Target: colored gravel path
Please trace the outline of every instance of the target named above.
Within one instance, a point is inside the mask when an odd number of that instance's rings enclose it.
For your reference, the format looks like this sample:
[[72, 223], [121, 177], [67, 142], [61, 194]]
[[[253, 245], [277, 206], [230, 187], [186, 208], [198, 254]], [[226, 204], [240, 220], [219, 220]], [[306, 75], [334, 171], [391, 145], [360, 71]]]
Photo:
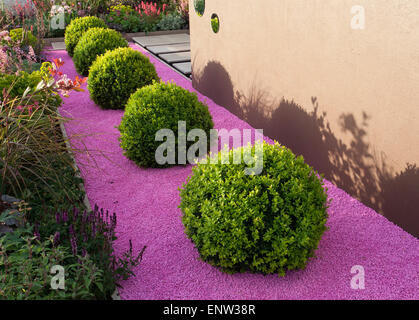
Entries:
[[[328, 231], [324, 235], [317, 251], [317, 258], [313, 259], [303, 271], [291, 272], [282, 278], [272, 275], [242, 274], [228, 275], [199, 260], [198, 252], [184, 233], [181, 218], [181, 212], [177, 207], [180, 201], [178, 188], [191, 172], [191, 166], [166, 169], [141, 169], [123, 155], [118, 143], [119, 131], [115, 128], [120, 122], [123, 111], [102, 110], [91, 101], [87, 92], [73, 92], [65, 101], [61, 109], [62, 114], [71, 116], [74, 120], [66, 124], [68, 136], [80, 138], [72, 142], [75, 146], [82, 141], [89, 150], [100, 150], [103, 154], [93, 153], [95, 164], [80, 155], [75, 157], [81, 169], [90, 202], [117, 213], [118, 220], [116, 250], [120, 254], [128, 249], [128, 242], [131, 238], [135, 249], [141, 249], [143, 245], [147, 245], [142, 264], [134, 270], [136, 276], [122, 283], [123, 287], [120, 291], [121, 299], [419, 299], [419, 240], [406, 232], [330, 183], [326, 182], [329, 197], [333, 200], [329, 209]], [[250, 128], [249, 125], [202, 95], [198, 94], [200, 99], [208, 103], [216, 128]], [[194, 91], [190, 82], [154, 58], [149, 57], [163, 81], [172, 80], [186, 89]], [[351, 288], [351, 268], [355, 265], [362, 265], [365, 271], [365, 290], [355, 290]], [[71, 59], [64, 51], [51, 51], [46, 53], [49, 58], [61, 58], [66, 62], [62, 70], [72, 77], [77, 75]], [[138, 46], [132, 45], [136, 50], [143, 51]]]

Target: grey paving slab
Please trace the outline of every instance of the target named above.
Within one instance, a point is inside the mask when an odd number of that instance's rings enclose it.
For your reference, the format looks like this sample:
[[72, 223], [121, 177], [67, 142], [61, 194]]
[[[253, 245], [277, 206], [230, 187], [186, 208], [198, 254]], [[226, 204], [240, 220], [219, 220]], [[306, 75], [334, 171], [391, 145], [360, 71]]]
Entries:
[[167, 62], [171, 64], [172, 63], [184, 62], [191, 61], [191, 56], [190, 52], [177, 52], [179, 53], [160, 54], [159, 57]]
[[65, 43], [63, 42], [52, 42], [51, 44], [54, 50], [65, 50], [66, 48]]
[[177, 63], [173, 64], [173, 68], [174, 67], [186, 75], [192, 74], [191, 73], [191, 62], [184, 62], [182, 63]]
[[178, 52], [190, 51], [190, 43], [182, 43], [180, 44], [166, 45], [152, 46], [148, 46], [147, 49], [151, 52], [155, 54], [162, 54]]
[[140, 45], [144, 47], [162, 45], [167, 45], [185, 43], [190, 43], [190, 36], [187, 34], [170, 34], [170, 35], [148, 36], [137, 37], [133, 37], [133, 40]]

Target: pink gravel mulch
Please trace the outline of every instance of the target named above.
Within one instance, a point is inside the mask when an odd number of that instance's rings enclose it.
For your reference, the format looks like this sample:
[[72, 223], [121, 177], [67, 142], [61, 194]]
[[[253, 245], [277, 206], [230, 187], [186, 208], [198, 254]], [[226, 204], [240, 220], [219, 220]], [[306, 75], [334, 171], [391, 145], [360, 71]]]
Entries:
[[[180, 201], [178, 188], [191, 172], [191, 166], [166, 169], [141, 169], [124, 156], [118, 142], [119, 132], [115, 127], [120, 123], [123, 111], [102, 110], [92, 102], [87, 91], [79, 93], [74, 91], [59, 110], [75, 119], [65, 125], [68, 136], [84, 134], [83, 143], [90, 149], [103, 151], [107, 157], [94, 155], [98, 167], [87, 166], [82, 156], [76, 156], [84, 181], [90, 203], [117, 213], [118, 221], [117, 232], [119, 237], [115, 244], [116, 251], [120, 254], [128, 249], [128, 241], [132, 238], [134, 249], [141, 249], [143, 245], [148, 245], [141, 264], [134, 271], [137, 276], [123, 282], [120, 294], [122, 299], [324, 299], [419, 299], [419, 240], [401, 229], [373, 210], [365, 206], [326, 180], [329, 198], [333, 199], [329, 211], [328, 230], [324, 235], [316, 253], [318, 257], [310, 261], [305, 271], [290, 272], [282, 279], [275, 275], [243, 274], [228, 275], [199, 260], [199, 256], [191, 241], [186, 237], [181, 220], [181, 212], [177, 207]], [[199, 98], [207, 103], [217, 129], [251, 128], [249, 125], [209, 99], [198, 93]], [[195, 91], [189, 81], [145, 52], [156, 67], [157, 72], [163, 81], [171, 80], [191, 91]], [[353, 275], [349, 272], [354, 265], [362, 265], [365, 270], [365, 290], [353, 290], [349, 284]], [[65, 61], [62, 71], [72, 77], [77, 75], [72, 61], [65, 51], [50, 51], [45, 53], [50, 59], [61, 58]], [[139, 46], [131, 45], [134, 49], [144, 52]]]

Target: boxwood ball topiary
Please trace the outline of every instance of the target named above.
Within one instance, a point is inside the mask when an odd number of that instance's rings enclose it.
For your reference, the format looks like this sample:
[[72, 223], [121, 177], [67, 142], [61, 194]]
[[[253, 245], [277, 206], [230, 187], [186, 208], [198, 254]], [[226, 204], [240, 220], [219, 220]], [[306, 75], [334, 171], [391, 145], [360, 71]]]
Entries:
[[90, 67], [99, 55], [104, 54], [106, 51], [115, 49], [121, 47], [128, 47], [128, 43], [119, 32], [111, 29], [97, 28], [91, 28], [83, 34], [74, 51], [73, 61], [78, 72], [86, 77]]
[[[189, 132], [193, 129], [200, 129], [205, 132], [207, 137], [210, 137], [209, 133], [213, 126], [213, 122], [207, 106], [198, 100], [197, 95], [182, 88], [173, 83], [156, 82], [152, 85], [144, 87], [135, 92], [130, 98], [127, 104], [119, 129], [121, 133], [120, 142], [126, 156], [141, 166], [148, 167], [164, 167], [179, 164], [178, 157], [178, 131], [179, 121], [184, 123], [185, 133]], [[158, 163], [156, 160], [156, 151], [163, 142], [161, 141], [155, 141], [156, 133], [161, 129], [168, 129], [173, 131], [175, 144], [171, 151], [174, 155], [175, 163]], [[186, 151], [196, 141], [188, 141], [184, 136], [186, 143]], [[206, 147], [208, 148], [209, 138], [208, 138]]]
[[124, 109], [125, 105], [131, 94], [138, 89], [150, 84], [159, 79], [154, 66], [146, 56], [130, 48], [118, 48], [112, 51], [109, 51], [97, 58], [89, 69], [88, 88], [91, 97], [95, 103], [105, 109]]
[[74, 50], [77, 44], [85, 32], [89, 29], [95, 27], [103, 28], [107, 28], [105, 22], [101, 19], [97, 17], [91, 16], [86, 16], [88, 17], [77, 18], [71, 21], [71, 23], [66, 27], [65, 34], [65, 41], [66, 49], [69, 55], [73, 57]]
[[[218, 153], [219, 160], [223, 156], [229, 157], [231, 164], [199, 164], [192, 169], [193, 173], [180, 190], [181, 202], [180, 207], [183, 213], [182, 219], [187, 236], [193, 241], [203, 260], [229, 273], [247, 271], [266, 274], [276, 273], [282, 277], [287, 270], [304, 269], [309, 258], [313, 256], [323, 233], [326, 229], [327, 211], [327, 194], [323, 187], [323, 179], [309, 166], [305, 163], [302, 157], [297, 157], [288, 149], [276, 143], [272, 145], [263, 142], [263, 169], [260, 175], [245, 175], [246, 164], [238, 165], [233, 163], [233, 152], [244, 152], [243, 148]], [[246, 147], [254, 151], [255, 147], [250, 145]]]

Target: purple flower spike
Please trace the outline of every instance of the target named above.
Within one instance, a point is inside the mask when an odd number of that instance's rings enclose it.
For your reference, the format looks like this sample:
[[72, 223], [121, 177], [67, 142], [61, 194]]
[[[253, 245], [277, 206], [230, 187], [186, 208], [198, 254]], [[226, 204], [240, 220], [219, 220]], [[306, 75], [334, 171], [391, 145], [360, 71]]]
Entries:
[[64, 211], [62, 215], [62, 218], [63, 222], [67, 222], [68, 220], [68, 215], [67, 211]]
[[96, 220], [93, 220], [92, 227], [92, 238], [95, 238], [96, 232]]
[[76, 221], [78, 217], [79, 213], [79, 209], [75, 207], [74, 206], [73, 213], [73, 217], [74, 221]]
[[76, 240], [75, 236], [72, 236], [70, 242], [71, 242], [72, 252], [75, 257], [77, 254], [77, 238]]

